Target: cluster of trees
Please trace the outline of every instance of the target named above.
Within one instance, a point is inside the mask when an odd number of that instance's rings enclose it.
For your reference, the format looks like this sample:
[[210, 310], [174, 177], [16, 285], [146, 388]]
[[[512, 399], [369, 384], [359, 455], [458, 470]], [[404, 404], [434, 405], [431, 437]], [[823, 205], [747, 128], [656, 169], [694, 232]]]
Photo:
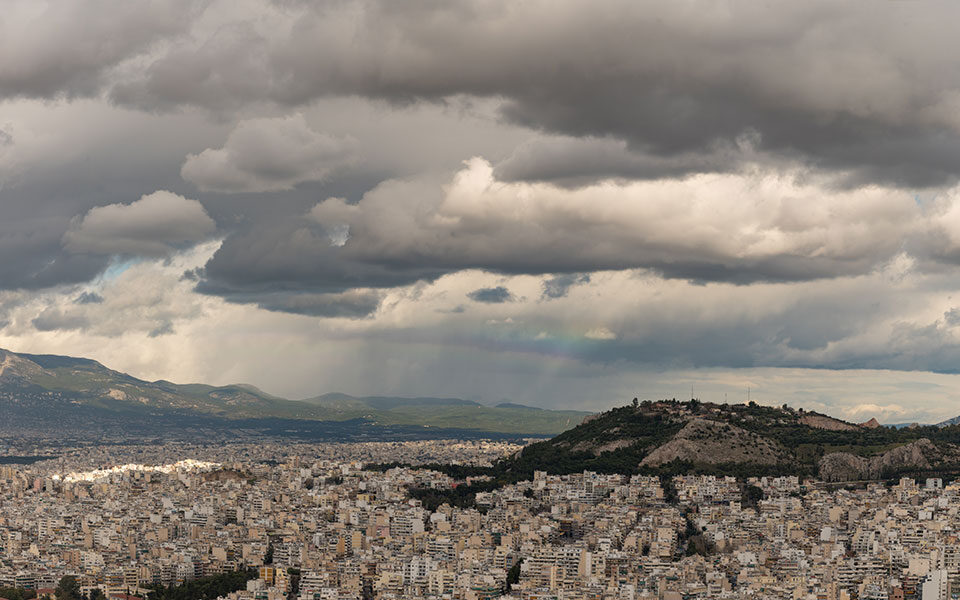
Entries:
[[0, 597], [10, 600], [31, 600], [36, 597], [36, 592], [33, 590], [29, 590], [22, 588], [0, 587]]
[[744, 508], [748, 508], [759, 509], [759, 502], [764, 499], [765, 495], [763, 491], [760, 487], [753, 485], [749, 485], [744, 482], [741, 485], [741, 506]]
[[397, 467], [414, 468], [436, 471], [447, 475], [453, 478], [462, 480], [468, 477], [489, 476], [494, 476], [497, 474], [496, 467], [490, 467], [470, 465], [456, 464], [432, 463], [422, 464], [414, 466], [409, 463], [400, 462], [394, 462], [369, 464], [364, 466], [365, 470], [371, 471], [384, 472]]
[[61, 578], [54, 592], [58, 600], [82, 600], [83, 596], [79, 584], [76, 577], [67, 575]]
[[685, 529], [679, 534], [679, 548], [683, 548], [683, 554], [686, 556], [698, 555], [707, 556], [716, 552], [716, 547], [703, 533], [696, 525], [693, 521], [689, 512], [685, 512]]
[[[57, 600], [106, 600], [105, 594], [99, 589], [94, 589], [88, 594], [83, 594], [76, 576], [68, 575], [62, 577], [54, 591]], [[19, 588], [0, 588], [0, 597], [10, 600], [29, 600], [37, 597], [36, 591]]]
[[157, 586], [148, 594], [148, 600], [214, 600], [235, 591], [245, 589], [247, 582], [258, 577], [256, 569], [246, 569], [227, 573], [199, 578], [179, 585], [163, 586]]
[[488, 492], [503, 486], [504, 483], [494, 480], [478, 482], [470, 485], [460, 485], [451, 489], [438, 489], [426, 487], [409, 487], [408, 492], [410, 497], [420, 500], [424, 508], [432, 512], [445, 503], [457, 508], [478, 508], [476, 501], [476, 494], [480, 492]]

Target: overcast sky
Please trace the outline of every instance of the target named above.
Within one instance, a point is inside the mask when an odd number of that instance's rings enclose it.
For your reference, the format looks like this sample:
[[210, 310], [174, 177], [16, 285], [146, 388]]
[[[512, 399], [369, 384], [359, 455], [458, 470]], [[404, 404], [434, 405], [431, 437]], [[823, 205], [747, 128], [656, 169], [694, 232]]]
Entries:
[[932, 421], [960, 414], [960, 48], [960, 3], [862, 2], [447, 0], [157, 0], [0, 1], [0, 346], [17, 351], [87, 356], [142, 378], [215, 383], [248, 382], [293, 399], [336, 390], [356, 394], [438, 395], [593, 410], [648, 398], [697, 396], [709, 400], [785, 402], [856, 420]]

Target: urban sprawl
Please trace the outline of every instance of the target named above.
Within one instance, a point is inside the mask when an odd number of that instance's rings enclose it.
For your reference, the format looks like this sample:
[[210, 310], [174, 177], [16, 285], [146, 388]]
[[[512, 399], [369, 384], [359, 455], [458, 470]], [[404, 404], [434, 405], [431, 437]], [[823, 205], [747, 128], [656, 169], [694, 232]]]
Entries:
[[469, 484], [432, 470], [401, 467], [385, 470], [363, 470], [369, 463], [451, 463], [487, 465], [522, 448], [519, 444], [496, 441], [425, 441], [342, 444], [243, 443], [214, 446], [180, 443], [57, 450], [58, 457], [28, 465], [0, 465], [0, 587], [20, 587], [50, 596], [62, 576], [75, 576], [85, 594], [97, 589], [119, 598], [144, 597], [154, 585], [177, 585], [202, 577], [253, 568], [255, 573], [244, 588], [227, 595], [232, 600], [337, 600], [429, 598], [467, 600], [506, 598], [529, 600], [673, 600], [707, 598], [755, 598], [837, 600], [946, 599], [960, 595], [960, 484], [904, 479], [895, 484], [869, 483], [850, 490], [790, 477], [739, 480], [730, 477], [680, 476], [669, 479], [584, 473], [559, 476], [536, 472], [532, 479], [476, 496], [476, 505], [463, 509], [444, 504], [431, 513], [407, 492], [409, 487], [444, 489]]

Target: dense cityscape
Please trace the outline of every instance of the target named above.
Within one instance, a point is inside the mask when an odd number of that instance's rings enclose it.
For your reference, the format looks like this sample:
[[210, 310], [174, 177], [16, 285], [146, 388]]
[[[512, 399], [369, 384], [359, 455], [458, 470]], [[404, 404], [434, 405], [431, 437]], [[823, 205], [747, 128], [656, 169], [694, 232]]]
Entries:
[[[865, 484], [849, 489], [791, 477], [737, 478], [706, 476], [647, 477], [581, 473], [559, 476], [537, 472], [533, 479], [477, 495], [475, 505], [458, 507], [442, 504], [431, 512], [407, 492], [410, 487], [444, 489], [468, 483], [415, 465], [439, 463], [486, 465], [523, 447], [506, 441], [444, 441], [315, 445], [274, 442], [217, 446], [181, 443], [77, 449], [31, 464], [0, 467], [2, 508], [0, 520], [0, 587], [28, 590], [51, 597], [63, 577], [75, 577], [81, 593], [130, 599], [211, 576], [242, 571], [244, 586], [222, 596], [234, 600], [340, 600], [370, 598], [678, 600], [696, 598], [747, 598], [891, 600], [897, 598], [948, 598], [960, 593], [960, 486], [935, 479]], [[415, 466], [365, 470], [365, 465], [390, 462]]]

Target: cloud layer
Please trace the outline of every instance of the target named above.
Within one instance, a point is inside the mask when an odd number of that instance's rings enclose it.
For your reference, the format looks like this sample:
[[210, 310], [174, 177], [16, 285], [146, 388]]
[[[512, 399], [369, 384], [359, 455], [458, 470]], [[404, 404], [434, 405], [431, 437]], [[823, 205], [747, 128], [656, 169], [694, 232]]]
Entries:
[[957, 6], [943, 1], [923, 12], [898, 3], [881, 6], [821, 1], [759, 9], [751, 2], [726, 3], [722, 7], [691, 2], [665, 4], [614, 0], [588, 5], [576, 2], [469, 2], [446, 6], [426, 1], [399, 6], [384, 0], [360, 0], [342, 3], [283, 4], [251, 3], [227, 12], [225, 3], [163, 7], [152, 3], [90, 6], [82, 13], [91, 37], [75, 40], [62, 12], [34, 15], [27, 4], [10, 22], [44, 43], [40, 48], [15, 35], [1, 71], [11, 95], [48, 96], [108, 93], [116, 102], [157, 111], [189, 106], [232, 112], [258, 102], [300, 107], [323, 97], [356, 95], [399, 102], [441, 99], [460, 94], [506, 98], [501, 115], [514, 123], [571, 136], [611, 136], [646, 158], [593, 162], [598, 175], [624, 169], [649, 175], [736, 166], [738, 141], [751, 138], [765, 153], [797, 157], [817, 167], [843, 171], [851, 181], [877, 180], [906, 186], [939, 184], [956, 178], [960, 81], [950, 61], [957, 44], [950, 25], [959, 15]]
[[[270, 2], [266, 0], [80, 0], [66, 4], [14, 0], [4, 6], [0, 44], [0, 343], [23, 349], [90, 354], [142, 374], [175, 379], [250, 380], [289, 394], [329, 391], [455, 395], [601, 405], [604, 397], [670, 393], [669, 376], [693, 378], [728, 394], [747, 380], [815, 408], [834, 404], [849, 418], [929, 416], [958, 389], [949, 376], [960, 362], [960, 74], [955, 67], [957, 3], [863, 5], [816, 0], [799, 4], [536, 0]], [[810, 394], [786, 389], [816, 375], [796, 369], [814, 369], [833, 383]], [[844, 370], [871, 382], [876, 399], [841, 385]], [[230, 346], [221, 361], [209, 350]]]

